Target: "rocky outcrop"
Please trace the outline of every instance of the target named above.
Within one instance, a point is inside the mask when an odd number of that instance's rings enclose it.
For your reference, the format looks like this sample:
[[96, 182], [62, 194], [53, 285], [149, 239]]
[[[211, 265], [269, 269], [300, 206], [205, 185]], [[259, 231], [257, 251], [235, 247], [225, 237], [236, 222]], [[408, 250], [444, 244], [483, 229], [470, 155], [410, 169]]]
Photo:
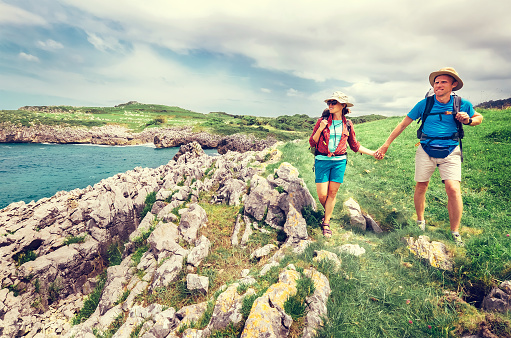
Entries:
[[93, 127], [89, 129], [84, 127], [54, 126], [40, 125], [36, 125], [28, 127], [24, 126], [17, 126], [5, 123], [0, 126], [0, 143], [48, 143], [71, 144], [90, 144], [113, 145], [134, 145], [150, 143], [153, 141], [155, 133], [154, 129], [148, 129], [138, 133], [131, 133], [125, 128], [118, 126], [108, 125], [100, 127]]
[[118, 146], [136, 145], [152, 143], [158, 148], [178, 147], [194, 142], [198, 143], [202, 148], [218, 148], [219, 154], [224, 154], [230, 151], [242, 152], [253, 151], [260, 151], [276, 143], [276, 139], [270, 138], [261, 140], [254, 137], [241, 134], [237, 134], [225, 137], [204, 132], [193, 133], [190, 128], [150, 128], [136, 134], [121, 126], [111, 125], [90, 128], [82, 127], [37, 125], [29, 126], [16, 125], [9, 123], [1, 123], [0, 128], [0, 143], [46, 143], [69, 144], [92, 144]]
[[511, 281], [508, 280], [503, 282], [497, 287], [493, 288], [489, 294], [484, 298], [482, 304], [482, 308], [487, 311], [491, 311], [504, 313], [511, 310]]
[[[187, 318], [182, 309], [164, 309], [158, 304], [141, 307], [136, 300], [139, 295], [153, 292], [172, 283], [182, 276], [183, 268], [197, 269], [209, 254], [211, 241], [200, 233], [209, 220], [203, 208], [196, 203], [201, 192], [213, 192], [213, 201], [229, 204], [230, 200], [253, 200], [242, 217], [245, 227], [245, 244], [253, 231], [268, 232], [255, 223], [256, 205], [267, 191], [273, 190], [274, 200], [268, 205], [274, 215], [281, 215], [279, 226], [272, 217], [272, 224], [286, 230], [289, 240], [279, 248], [273, 244], [255, 251], [253, 259], [262, 259], [277, 250], [270, 260], [275, 265], [284, 255], [286, 248], [299, 248], [308, 238], [304, 222], [289, 221], [294, 225], [285, 226], [287, 216], [299, 220], [297, 209], [307, 205], [315, 207], [314, 201], [297, 175], [290, 175], [295, 169], [284, 163], [266, 180], [261, 177], [257, 165], [265, 160], [277, 156], [277, 152], [269, 149], [259, 152], [250, 151], [243, 154], [230, 152], [222, 156], [212, 157], [200, 152], [197, 143], [184, 147], [178, 156], [167, 164], [155, 169], [138, 168], [101, 181], [93, 186], [68, 192], [60, 192], [52, 197], [29, 203], [19, 202], [0, 210], [0, 254], [2, 258], [0, 302], [0, 330], [2, 335], [9, 336], [29, 335], [38, 337], [57, 335], [84, 337], [106, 330], [120, 315], [124, 314], [124, 322], [114, 336], [127, 336], [143, 323], [144, 336], [170, 336]], [[239, 323], [242, 318], [240, 313], [243, 297], [255, 294], [252, 288], [240, 296], [232, 286], [222, 292], [216, 301], [213, 319], [204, 330], [186, 330], [188, 335], [198, 335]], [[71, 326], [70, 321], [84, 304], [84, 296], [89, 295], [100, 282], [105, 284], [95, 312], [79, 325]], [[191, 292], [208, 293], [210, 279], [195, 272], [186, 276], [187, 287]], [[149, 193], [154, 194], [156, 201], [143, 219], [138, 218]], [[224, 199], [226, 182], [238, 182], [241, 194], [235, 189], [230, 189], [229, 195], [235, 199]], [[133, 265], [133, 255], [138, 251], [142, 238], [146, 238], [147, 249]], [[120, 264], [106, 268], [109, 259], [115, 252], [122, 253]], [[239, 282], [248, 286], [257, 282], [247, 271]], [[247, 195], [247, 183], [260, 181], [262, 191], [254, 189]], [[104, 270], [103, 282], [98, 276]]]
[[445, 244], [435, 241], [430, 241], [429, 236], [419, 236], [416, 241], [413, 237], [409, 237], [404, 239], [408, 245], [410, 252], [418, 257], [427, 261], [431, 266], [448, 271], [452, 271], [453, 267], [453, 263], [452, 259], [453, 255], [447, 248]]

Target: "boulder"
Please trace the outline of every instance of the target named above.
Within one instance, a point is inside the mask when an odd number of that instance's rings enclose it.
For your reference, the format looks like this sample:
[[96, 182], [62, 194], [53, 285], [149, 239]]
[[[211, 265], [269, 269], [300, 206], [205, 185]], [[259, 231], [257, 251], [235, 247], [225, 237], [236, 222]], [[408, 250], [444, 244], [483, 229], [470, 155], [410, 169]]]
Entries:
[[344, 207], [347, 209], [350, 220], [350, 223], [352, 227], [358, 228], [363, 231], [365, 231], [367, 226], [366, 224], [366, 220], [363, 214], [359, 205], [353, 198], [349, 198], [348, 200], [344, 202]]
[[191, 204], [188, 208], [180, 210], [181, 219], [178, 228], [180, 236], [186, 241], [191, 244], [196, 241], [199, 229], [207, 224], [207, 215], [204, 209], [197, 204]]
[[431, 242], [428, 236], [419, 236], [415, 241], [413, 237], [405, 238], [405, 240], [411, 253], [418, 257], [427, 261], [431, 266], [445, 270], [452, 271], [453, 267], [452, 257], [452, 253], [448, 251], [446, 245], [440, 242], [432, 241]]
[[199, 266], [203, 259], [204, 259], [208, 256], [210, 247], [211, 247], [211, 242], [204, 236], [200, 236], [202, 237], [198, 240], [197, 240], [195, 244], [196, 246], [190, 250], [190, 252], [187, 258], [187, 263], [196, 267]]

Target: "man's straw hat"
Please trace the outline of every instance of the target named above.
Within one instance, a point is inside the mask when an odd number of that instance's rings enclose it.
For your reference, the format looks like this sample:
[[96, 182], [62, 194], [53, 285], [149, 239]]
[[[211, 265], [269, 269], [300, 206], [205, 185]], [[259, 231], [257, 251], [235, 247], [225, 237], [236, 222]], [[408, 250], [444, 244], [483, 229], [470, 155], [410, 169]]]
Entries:
[[433, 85], [434, 87], [435, 78], [440, 75], [449, 75], [453, 77], [457, 83], [458, 83], [456, 87], [453, 88], [453, 91], [457, 91], [463, 87], [463, 82], [456, 71], [451, 67], [446, 67], [444, 68], [443, 68], [438, 71], [432, 72], [429, 76], [429, 81], [432, 87]]

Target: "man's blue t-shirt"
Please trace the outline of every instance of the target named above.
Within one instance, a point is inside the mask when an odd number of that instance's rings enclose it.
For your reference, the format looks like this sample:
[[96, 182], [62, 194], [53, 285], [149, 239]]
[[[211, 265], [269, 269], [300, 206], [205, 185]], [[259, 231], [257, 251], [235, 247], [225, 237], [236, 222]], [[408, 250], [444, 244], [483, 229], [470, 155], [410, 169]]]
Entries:
[[[430, 114], [427, 118], [422, 131], [429, 136], [434, 137], [448, 137], [453, 135], [457, 130], [455, 120], [452, 114], [453, 108], [453, 97], [452, 95], [448, 103], [442, 103], [436, 100], [436, 95], [434, 99], [434, 104], [431, 110]], [[415, 105], [413, 109], [406, 115], [412, 119], [415, 120], [422, 116], [426, 105], [426, 99], [423, 99]], [[471, 103], [468, 101], [461, 98], [460, 112], [464, 112], [468, 113], [469, 117], [473, 117], [475, 112]], [[454, 146], [459, 145], [457, 141], [450, 139], [446, 140], [438, 140], [422, 141], [422, 143], [427, 142], [431, 142], [430, 145]], [[442, 114], [434, 115], [438, 113], [444, 113]], [[447, 112], [451, 114], [444, 114]]]

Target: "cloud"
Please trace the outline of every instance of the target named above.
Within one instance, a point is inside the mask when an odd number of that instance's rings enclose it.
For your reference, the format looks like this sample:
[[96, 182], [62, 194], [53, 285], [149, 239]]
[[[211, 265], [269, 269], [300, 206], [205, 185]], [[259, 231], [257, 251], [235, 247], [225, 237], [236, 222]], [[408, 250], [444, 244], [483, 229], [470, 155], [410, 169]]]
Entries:
[[33, 55], [22, 52], [21, 52], [18, 54], [21, 59], [33, 62], [38, 62], [40, 61], [39, 58]]
[[46, 41], [39, 41], [37, 42], [37, 46], [43, 49], [48, 50], [52, 50], [61, 49], [65, 47], [62, 44], [51, 39], [47, 39]]
[[5, 2], [0, 1], [0, 26], [4, 26], [12, 24], [21, 26], [26, 25], [45, 25], [46, 21], [40, 16], [18, 7], [4, 3]]
[[[283, 0], [279, 2], [264, 0], [235, 3], [229, 0], [172, 2], [164, 0], [150, 0], [143, 2], [115, 0], [72, 0], [27, 2], [17, 7], [0, 1], [0, 19], [6, 14], [1, 10], [7, 8], [19, 18], [6, 25], [23, 22], [31, 15], [45, 23], [43, 16], [53, 29], [30, 32], [39, 47], [52, 50], [50, 41], [67, 46], [60, 57], [41, 61], [41, 66], [54, 68], [79, 79], [85, 91], [96, 92], [98, 84], [110, 84], [96, 97], [106, 99], [128, 93], [150, 98], [158, 102], [172, 104], [175, 98], [186, 108], [203, 110], [233, 110], [229, 113], [274, 114], [313, 112], [322, 108], [324, 96], [340, 89], [355, 99], [353, 114], [379, 113], [405, 115], [429, 88], [428, 73], [446, 66], [454, 67], [466, 83], [460, 95], [476, 102], [511, 96], [511, 25], [508, 15], [511, 5], [508, 0], [497, 0], [486, 3], [474, 0], [430, 1], [423, 3], [395, 0], [381, 2], [365, 0], [350, 3], [327, 0], [320, 6], [313, 2]], [[62, 58], [72, 59], [71, 51], [83, 58], [83, 68], [78, 70], [72, 62], [66, 69]], [[208, 99], [198, 103], [196, 89], [200, 89]], [[61, 92], [68, 96], [77, 95], [66, 89]], [[490, 18], [483, 24], [473, 18]], [[19, 49], [34, 54], [27, 46]], [[65, 35], [74, 32], [72, 38]]]

